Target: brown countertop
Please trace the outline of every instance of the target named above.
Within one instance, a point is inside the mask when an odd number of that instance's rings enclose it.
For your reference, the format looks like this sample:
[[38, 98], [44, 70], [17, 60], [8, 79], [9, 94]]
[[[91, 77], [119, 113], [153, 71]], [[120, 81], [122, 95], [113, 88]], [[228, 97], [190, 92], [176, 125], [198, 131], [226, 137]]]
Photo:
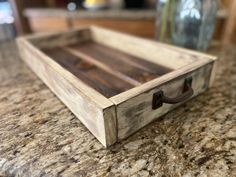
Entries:
[[236, 176], [236, 60], [236, 47], [230, 46], [221, 51], [219, 47], [212, 48], [210, 52], [221, 57], [215, 83], [211, 89], [168, 114], [161, 119], [147, 126], [137, 133], [127, 139], [106, 150], [82, 124], [33, 73], [20, 59], [14, 43], [0, 43], [0, 168], [0, 176], [107, 176], [176, 176], [190, 177], [195, 176], [201, 177], [210, 176], [219, 177]]
[[25, 16], [30, 17], [35, 17], [54, 16], [58, 16], [72, 18], [92, 19], [97, 19], [101, 18], [110, 19], [117, 19], [136, 20], [151, 19], [151, 20], [155, 19], [156, 15], [156, 14], [155, 10], [107, 10], [95, 11], [79, 10], [71, 12], [64, 9], [56, 9], [38, 8], [29, 8], [24, 11]]
[[[71, 18], [92, 19], [99, 19], [103, 18], [108, 19], [117, 19], [136, 20], [154, 20], [156, 17], [156, 11], [151, 9], [141, 10], [124, 10], [126, 9], [119, 10], [115, 10], [111, 9], [105, 10], [96, 11], [80, 10], [70, 12], [65, 9], [49, 8], [29, 8], [24, 11], [24, 15], [27, 17], [49, 17], [47, 16], [54, 17], [58, 17], [58, 16], [62, 17]], [[223, 9], [218, 11], [218, 18], [225, 18], [229, 15], [228, 14], [226, 10]]]

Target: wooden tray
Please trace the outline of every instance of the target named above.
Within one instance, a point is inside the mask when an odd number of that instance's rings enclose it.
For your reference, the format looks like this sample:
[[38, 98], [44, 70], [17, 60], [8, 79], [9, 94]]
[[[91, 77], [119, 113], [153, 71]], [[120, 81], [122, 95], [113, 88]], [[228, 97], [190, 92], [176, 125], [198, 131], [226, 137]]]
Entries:
[[60, 33], [36, 35], [18, 38], [17, 41], [22, 58], [29, 66], [84, 124], [104, 146], [108, 146], [130, 135], [157, 118], [161, 116], [187, 100], [201, 93], [211, 86], [214, 76], [216, 57], [171, 46], [127, 35], [96, 27], [87, 27], [68, 32]]

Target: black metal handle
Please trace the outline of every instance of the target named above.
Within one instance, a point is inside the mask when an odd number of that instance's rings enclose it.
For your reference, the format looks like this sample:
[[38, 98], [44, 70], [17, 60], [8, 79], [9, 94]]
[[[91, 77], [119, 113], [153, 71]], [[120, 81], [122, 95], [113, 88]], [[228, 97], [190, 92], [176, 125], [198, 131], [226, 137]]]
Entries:
[[164, 102], [165, 103], [170, 104], [174, 104], [182, 102], [186, 100], [191, 97], [194, 93], [193, 89], [192, 88], [192, 77], [188, 77], [190, 78], [186, 78], [184, 83], [183, 94], [178, 96], [174, 98], [169, 98], [165, 96], [163, 91], [162, 90], [157, 92], [153, 94], [153, 98], [152, 107], [154, 109], [156, 109], [162, 106]]

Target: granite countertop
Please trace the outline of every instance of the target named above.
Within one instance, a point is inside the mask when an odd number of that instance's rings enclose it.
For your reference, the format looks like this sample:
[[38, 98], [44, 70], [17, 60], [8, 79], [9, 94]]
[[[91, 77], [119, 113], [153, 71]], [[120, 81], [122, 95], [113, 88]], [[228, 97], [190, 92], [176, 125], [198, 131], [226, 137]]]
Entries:
[[108, 149], [104, 148], [82, 124], [33, 73], [20, 59], [14, 43], [0, 43], [0, 169], [0, 177], [13, 176], [37, 177], [64, 176], [68, 177], [79, 176], [130, 176], [183, 177], [231, 177], [236, 176], [236, 63], [236, 47], [230, 46], [222, 50], [218, 47], [213, 47], [210, 52], [220, 56], [219, 67], [214, 85], [211, 89], [202, 94], [158, 120], [147, 126], [132, 136]]
[[[80, 19], [78, 18], [87, 19], [97, 19], [101, 18], [112, 19], [117, 19], [136, 20], [154, 20], [156, 17], [156, 10], [154, 9], [134, 10], [136, 9], [130, 10], [123, 9], [119, 10], [111, 9], [97, 11], [79, 10], [71, 12], [65, 9], [55, 8], [28, 8], [24, 11], [24, 15], [27, 17], [59, 17], [57, 16], [68, 18], [72, 18]], [[218, 18], [224, 19], [227, 18], [228, 14], [227, 10], [223, 9], [220, 9], [217, 14]]]

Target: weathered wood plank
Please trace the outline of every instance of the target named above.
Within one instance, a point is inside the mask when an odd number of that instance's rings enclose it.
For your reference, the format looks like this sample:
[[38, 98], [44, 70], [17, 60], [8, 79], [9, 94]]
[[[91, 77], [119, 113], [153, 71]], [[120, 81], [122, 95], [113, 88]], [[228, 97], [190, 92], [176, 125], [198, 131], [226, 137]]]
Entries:
[[122, 80], [97, 67], [97, 66], [90, 62], [88, 62], [82, 58], [81, 58], [70, 53], [66, 50], [62, 48], [56, 48], [52, 49], [44, 49], [43, 52], [49, 56], [54, 60], [81, 80], [108, 98], [118, 94], [133, 87], [133, 85], [129, 84], [129, 83]]
[[108, 146], [116, 142], [117, 133], [116, 132], [116, 118], [115, 109], [113, 103], [92, 89], [81, 82], [71, 74], [66, 72], [61, 66], [57, 64], [44, 54], [37, 49], [31, 45], [24, 39], [21, 38], [17, 40], [20, 51], [22, 58], [30, 67], [46, 84], [81, 121], [93, 134], [104, 146]]
[[158, 77], [171, 71], [171, 69], [146, 61], [140, 58], [134, 57], [130, 55], [110, 47], [94, 42], [86, 42], [86, 43], [70, 46], [70, 48], [83, 53], [87, 55], [92, 57], [98, 61], [108, 66], [113, 72], [117, 72], [122, 73], [127, 77], [129, 77], [132, 79], [136, 80], [141, 83], [144, 83], [148, 81]]
[[167, 67], [175, 70], [190, 64], [197, 60], [201, 60], [205, 58], [208, 59], [207, 55], [203, 54], [202, 55], [195, 52], [192, 52], [188, 50], [184, 49], [176, 50], [179, 48], [175, 47], [171, 48], [167, 45], [156, 42], [151, 40], [143, 39], [128, 35], [100, 28], [95, 27], [91, 27], [91, 33], [92, 39], [101, 44], [118, 49], [118, 50], [143, 59], [159, 65]]
[[169, 97], [175, 97], [182, 94], [184, 79], [191, 76], [193, 80], [192, 87], [194, 91], [194, 97], [206, 90], [209, 86], [209, 82], [211, 74], [212, 67], [212, 63], [211, 63], [204, 66], [189, 73], [169, 81], [152, 89], [146, 91], [117, 105], [117, 117], [118, 135], [118, 139], [120, 140], [125, 138], [138, 130], [159, 117], [165, 114], [181, 104], [176, 104], [172, 105], [168, 104], [163, 104], [163, 106], [155, 110], [152, 109], [152, 104], [153, 94], [159, 90], [163, 90], [165, 94]]
[[61, 47], [67, 45], [69, 45], [82, 42], [87, 41], [91, 39], [91, 31], [86, 27], [81, 27], [80, 29], [72, 30], [65, 32], [52, 32], [42, 33], [26, 36], [27, 39], [31, 41], [32, 45], [33, 44], [39, 48], [50, 48]]
[[185, 75], [185, 74], [193, 71], [209, 63], [213, 63], [215, 61], [209, 60], [197, 60], [190, 65], [186, 65], [186, 66], [179, 69], [166, 74], [161, 77], [155, 79], [143, 84], [142, 85], [131, 89], [121, 93], [121, 94], [112, 97], [109, 99], [117, 105], [127, 100], [145, 92], [156, 87], [165, 83], [178, 77]]
[[[124, 81], [129, 84], [134, 86], [141, 85], [141, 83], [131, 78], [123, 73], [116, 70], [116, 68], [112, 68], [108, 66], [108, 65], [97, 60], [98, 59], [94, 57], [89, 54], [76, 50], [72, 48], [66, 47], [65, 50], [81, 58], [86, 61], [95, 65], [101, 69], [105, 71], [111, 75], [112, 75]], [[112, 82], [114, 81], [112, 79], [108, 79]]]

